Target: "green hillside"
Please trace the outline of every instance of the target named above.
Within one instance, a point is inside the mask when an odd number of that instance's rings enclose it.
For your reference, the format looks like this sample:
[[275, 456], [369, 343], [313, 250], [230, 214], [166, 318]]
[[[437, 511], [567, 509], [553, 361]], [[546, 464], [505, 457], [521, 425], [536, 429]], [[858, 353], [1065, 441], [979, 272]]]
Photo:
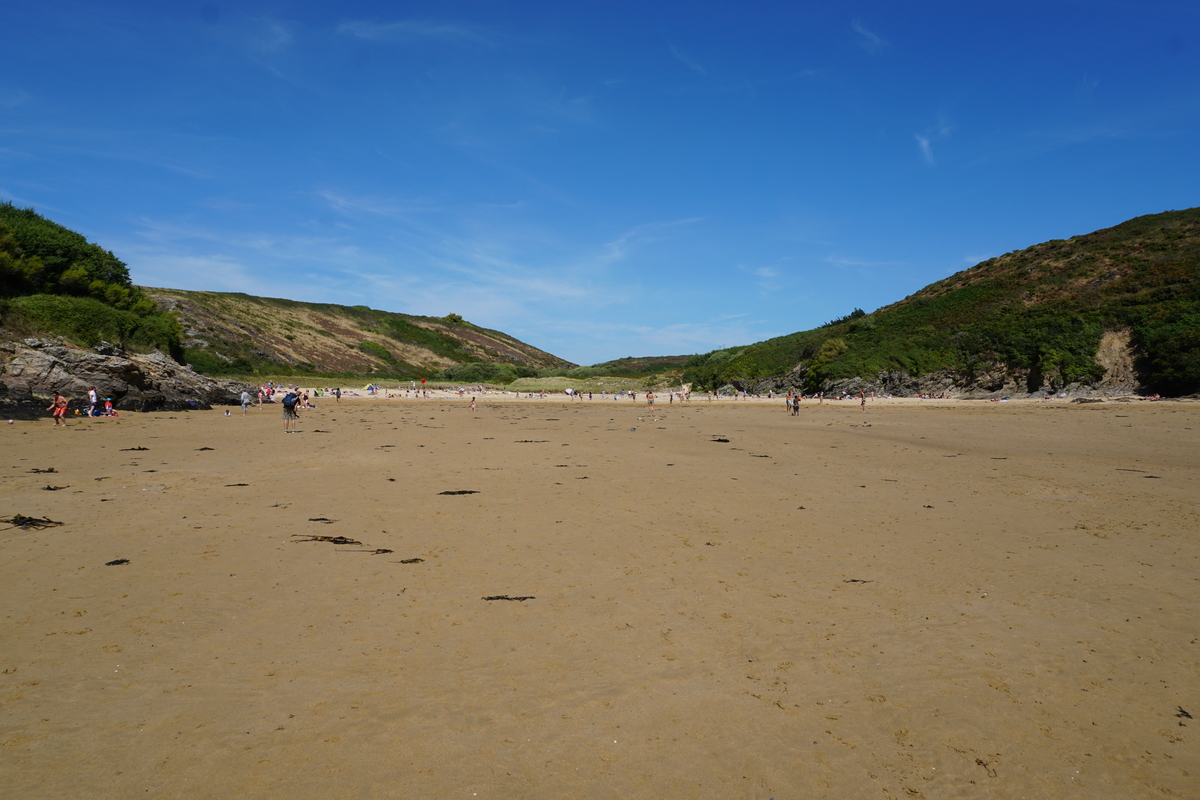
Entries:
[[93, 346], [104, 340], [132, 349], [159, 349], [177, 358], [182, 357], [179, 323], [130, 281], [127, 266], [112, 253], [88, 241], [81, 235], [47, 219], [30, 209], [19, 208], [10, 203], [0, 203], [0, 325], [18, 335], [55, 334], [84, 346]]
[[815, 391], [843, 378], [877, 379], [880, 373], [895, 372], [918, 377], [943, 370], [959, 386], [986, 389], [1000, 374], [1032, 391], [1100, 380], [1106, 371], [1095, 359], [1103, 334], [1113, 331], [1128, 332], [1138, 379], [1147, 390], [1176, 396], [1200, 391], [1200, 208], [1139, 217], [1111, 228], [1065, 240], [1054, 240], [982, 262], [868, 315], [859, 310], [816, 329], [693, 357], [685, 366], [685, 380], [707, 390], [729, 384], [744, 388], [766, 384]]

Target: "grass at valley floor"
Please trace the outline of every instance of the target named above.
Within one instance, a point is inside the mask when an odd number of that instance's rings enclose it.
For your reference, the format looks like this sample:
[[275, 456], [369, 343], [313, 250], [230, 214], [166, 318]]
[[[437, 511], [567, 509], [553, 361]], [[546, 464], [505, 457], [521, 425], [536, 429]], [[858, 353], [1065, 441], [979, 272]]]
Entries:
[[644, 381], [638, 378], [600, 377], [584, 379], [577, 379], [562, 377], [548, 377], [544, 378], [521, 378], [504, 387], [511, 391], [530, 392], [561, 392], [570, 387], [578, 392], [617, 392], [632, 390], [640, 392], [645, 391]]

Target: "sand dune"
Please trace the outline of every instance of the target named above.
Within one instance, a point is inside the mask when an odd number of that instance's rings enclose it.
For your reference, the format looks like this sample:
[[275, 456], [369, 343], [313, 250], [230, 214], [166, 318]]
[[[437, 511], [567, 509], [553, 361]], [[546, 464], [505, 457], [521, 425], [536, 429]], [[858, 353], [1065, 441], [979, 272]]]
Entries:
[[[811, 404], [793, 418], [777, 403], [661, 405], [653, 417], [633, 402], [484, 401], [473, 415], [463, 401], [351, 399], [303, 413], [299, 434], [285, 435], [277, 410], [132, 415], [52, 429], [49, 421], [4, 425], [0, 515], [48, 516], [62, 527], [0, 531], [0, 754], [6, 797], [691, 797], [704, 798], [1195, 797], [1200, 722], [1178, 714], [1200, 712], [1198, 405], [1182, 403], [1067, 405], [960, 403]], [[362, 546], [297, 539], [346, 536]]]

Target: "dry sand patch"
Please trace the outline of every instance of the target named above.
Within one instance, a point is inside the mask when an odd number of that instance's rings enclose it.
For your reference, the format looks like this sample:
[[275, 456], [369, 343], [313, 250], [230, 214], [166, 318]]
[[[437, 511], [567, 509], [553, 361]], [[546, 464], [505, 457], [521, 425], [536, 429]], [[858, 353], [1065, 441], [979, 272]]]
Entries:
[[[1, 511], [64, 521], [57, 529], [0, 532], [0, 736], [9, 796], [713, 797], [1188, 797], [1198, 768], [1193, 721], [1199, 687], [1196, 405], [878, 404], [809, 406], [792, 418], [777, 404], [667, 405], [651, 416], [639, 402], [484, 401], [473, 416], [463, 401], [358, 400], [302, 412], [300, 435], [286, 435], [276, 410], [139, 415], [51, 430], [49, 421], [5, 426]], [[344, 536], [362, 547], [299, 539]]]

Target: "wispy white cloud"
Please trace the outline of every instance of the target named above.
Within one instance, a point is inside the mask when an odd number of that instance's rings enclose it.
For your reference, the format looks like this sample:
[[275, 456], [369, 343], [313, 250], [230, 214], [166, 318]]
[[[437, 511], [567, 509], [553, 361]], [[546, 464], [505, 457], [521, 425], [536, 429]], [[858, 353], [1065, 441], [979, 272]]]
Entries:
[[134, 247], [121, 250], [123, 257], [131, 266], [131, 276], [135, 283], [144, 286], [190, 290], [240, 292], [263, 295], [277, 294], [286, 288], [253, 277], [255, 271], [247, 267], [238, 260], [227, 256], [208, 256], [172, 253]]
[[[526, 250], [528, 241], [546, 239], [544, 233], [491, 230], [476, 222], [476, 230], [461, 231], [438, 226], [434, 212], [459, 210], [418, 204], [413, 206], [378, 197], [358, 197], [327, 191], [320, 193], [332, 209], [352, 217], [364, 214], [383, 217], [398, 223], [389, 229], [389, 239], [407, 253], [407, 272], [421, 272], [418, 286], [409, 288], [406, 305], [421, 296], [438, 308], [451, 296], [461, 303], [468, 297], [489, 298], [492, 305], [528, 307], [544, 302], [581, 301], [598, 306], [619, 299], [612, 292], [592, 282], [590, 271], [567, 256], [540, 256], [535, 259], [519, 261], [508, 254], [514, 249], [513, 238], [520, 237], [515, 249]], [[393, 257], [384, 270], [356, 270], [355, 275], [384, 287], [391, 276], [403, 271], [395, 270]], [[590, 265], [598, 261], [612, 261], [612, 256], [607, 254], [599, 259], [585, 259]]]
[[615, 239], [607, 243], [604, 248], [606, 263], [612, 263], [624, 260], [635, 247], [667, 238], [663, 233], [670, 228], [691, 225], [704, 220], [700, 217], [694, 217], [658, 223], [649, 223], [636, 226], [623, 233]]
[[275, 20], [265, 19], [257, 29], [250, 34], [255, 47], [263, 53], [272, 54], [278, 53], [293, 44], [294, 37], [290, 27], [287, 23]]
[[1017, 162], [1036, 157], [1064, 148], [1099, 141], [1130, 139], [1152, 139], [1171, 135], [1170, 130], [1155, 130], [1145, 121], [1122, 120], [1097, 122], [1059, 128], [1046, 128], [1022, 131], [1009, 137], [993, 149], [982, 152], [965, 165], [973, 168], [999, 161], [1006, 162]]
[[1099, 80], [1089, 77], [1086, 73], [1075, 88], [1076, 101], [1086, 103], [1091, 101], [1099, 85]]
[[782, 288], [782, 284], [776, 279], [780, 277], [782, 273], [779, 269], [772, 267], [760, 267], [752, 270], [757, 279], [756, 284], [761, 292], [774, 292], [778, 291]]
[[1059, 146], [1086, 143], [1096, 141], [1129, 138], [1152, 138], [1152, 136], [1140, 131], [1136, 132], [1122, 124], [1110, 122], [1098, 122], [1063, 129], [1038, 131], [1027, 134], [1027, 138], [1055, 147]]
[[858, 19], [852, 20], [852, 29], [859, 37], [859, 43], [867, 52], [874, 53], [880, 52], [888, 47], [888, 42], [878, 35], [864, 26]]
[[672, 55], [683, 64], [693, 71], [700, 75], [705, 76], [708, 74], [702, 66], [688, 55], [680, 48], [673, 44], [669, 44], [669, 50]]
[[28, 100], [30, 95], [23, 90], [5, 87], [0, 87], [0, 108], [12, 108], [20, 105]]
[[[0, 200], [24, 207], [32, 207], [36, 206], [40, 213], [57, 212], [61, 213], [62, 209], [47, 204], [40, 199], [37, 201], [18, 195], [12, 193], [3, 187], [0, 187]], [[42, 187], [44, 194], [49, 194], [50, 187]]]
[[584, 333], [572, 325], [554, 326], [548, 330], [548, 338], [552, 339], [551, 352], [571, 353], [580, 363], [588, 364], [618, 357], [706, 352], [723, 347], [743, 344], [777, 335], [778, 331], [763, 330], [761, 321], [750, 319], [748, 314], [724, 315], [697, 322], [675, 323], [660, 322], [651, 315], [644, 323], [636, 324], [607, 322], [602, 319], [590, 320]]
[[929, 166], [935, 166], [933, 142], [949, 137], [953, 130], [951, 125], [943, 118], [939, 118], [938, 124], [922, 133], [914, 134], [923, 161]]
[[825, 260], [829, 263], [840, 268], [896, 266], [902, 265], [906, 262], [894, 261], [871, 261], [848, 258], [837, 255], [830, 255]]
[[323, 199], [335, 210], [346, 212], [360, 212], [398, 219], [406, 218], [409, 214], [444, 210], [443, 206], [430, 199], [415, 199], [403, 200], [375, 195], [366, 195], [354, 196], [327, 190], [319, 190], [316, 194]]
[[427, 20], [407, 20], [388, 22], [376, 22], [356, 20], [342, 22], [338, 27], [338, 33], [370, 41], [393, 42], [413, 42], [423, 40], [432, 40], [462, 44], [489, 45], [494, 43], [495, 35], [477, 27]]
[[[62, 159], [82, 156], [88, 160], [112, 160], [150, 166], [201, 179], [212, 178], [211, 174], [195, 167], [194, 163], [168, 155], [168, 153], [188, 153], [201, 148], [207, 149], [220, 140], [215, 137], [200, 137], [181, 135], [152, 128], [140, 129], [124, 129], [73, 123], [60, 125], [34, 125], [0, 130], [0, 135], [35, 142], [39, 158], [57, 162]], [[5, 148], [2, 152], [14, 157], [29, 158], [32, 153]]]
[[559, 124], [580, 125], [593, 123], [593, 99], [587, 94], [573, 94], [560, 87], [549, 87], [535, 80], [510, 76], [505, 83], [505, 91], [494, 100], [517, 110], [535, 121], [525, 125], [526, 130], [539, 129], [544, 132], [557, 132]]
[[926, 136], [919, 134], [913, 134], [918, 144], [922, 157], [926, 164], [931, 166], [935, 164], [932, 149], [931, 140]]

